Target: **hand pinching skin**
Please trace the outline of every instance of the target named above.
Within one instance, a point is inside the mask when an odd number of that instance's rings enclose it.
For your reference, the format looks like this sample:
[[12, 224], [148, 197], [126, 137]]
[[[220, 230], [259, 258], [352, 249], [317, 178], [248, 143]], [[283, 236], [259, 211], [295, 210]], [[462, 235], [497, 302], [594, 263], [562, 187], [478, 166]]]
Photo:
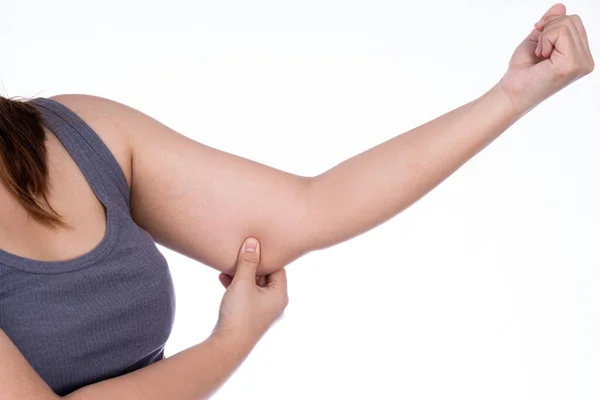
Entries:
[[261, 247], [259, 241], [251, 237], [246, 239], [239, 250], [235, 273], [233, 277], [223, 273], [218, 276], [226, 290], [221, 303], [218, 321], [213, 331], [218, 335], [226, 335], [233, 336], [243, 341], [257, 342], [274, 322], [280, 318], [288, 303], [287, 282], [286, 270], [282, 268], [264, 277], [264, 282], [260, 285], [260, 278], [257, 282], [257, 268], [260, 262]]

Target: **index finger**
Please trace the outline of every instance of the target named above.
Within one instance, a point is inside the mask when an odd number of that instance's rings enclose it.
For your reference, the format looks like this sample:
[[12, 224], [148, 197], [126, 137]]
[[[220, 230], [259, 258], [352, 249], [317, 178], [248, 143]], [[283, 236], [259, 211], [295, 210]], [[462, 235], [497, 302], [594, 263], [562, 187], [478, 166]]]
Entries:
[[546, 25], [555, 20], [566, 17], [566, 8], [563, 4], [559, 3], [553, 6], [541, 17], [539, 21], [535, 23], [536, 28], [540, 30]]
[[549, 8], [540, 19], [539, 21], [534, 24], [535, 27], [526, 39], [530, 41], [537, 42], [542, 31], [544, 26], [548, 23], [559, 18], [563, 18], [566, 14], [566, 7], [563, 3], [558, 3]]
[[267, 287], [279, 290], [284, 290], [282, 291], [287, 292], [287, 277], [286, 273], [285, 268], [282, 268], [268, 275], [267, 276]]
[[[572, 30], [574, 35], [578, 35], [582, 43], [585, 47], [588, 52], [589, 50], [589, 44], [585, 28], [581, 19], [579, 15], [576, 14], [572, 15], [553, 15], [547, 16], [544, 20], [545, 22], [544, 29], [550, 28], [549, 27], [558, 23], [563, 23], [567, 24], [566, 20], [571, 23], [575, 30], [575, 31]], [[558, 21], [565, 20], [562, 22]]]

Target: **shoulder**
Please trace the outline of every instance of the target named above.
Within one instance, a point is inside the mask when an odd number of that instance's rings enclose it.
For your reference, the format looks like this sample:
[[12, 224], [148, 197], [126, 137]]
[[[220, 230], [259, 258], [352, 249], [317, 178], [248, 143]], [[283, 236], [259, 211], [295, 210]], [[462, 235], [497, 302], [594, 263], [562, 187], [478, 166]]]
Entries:
[[89, 125], [107, 146], [121, 167], [127, 180], [128, 185], [131, 189], [132, 168], [131, 170], [132, 152], [131, 142], [127, 128], [122, 130], [120, 121], [122, 121], [130, 108], [125, 105], [109, 99], [93, 95], [79, 94], [61, 94], [48, 97], [48, 98], [58, 102], [70, 109]]

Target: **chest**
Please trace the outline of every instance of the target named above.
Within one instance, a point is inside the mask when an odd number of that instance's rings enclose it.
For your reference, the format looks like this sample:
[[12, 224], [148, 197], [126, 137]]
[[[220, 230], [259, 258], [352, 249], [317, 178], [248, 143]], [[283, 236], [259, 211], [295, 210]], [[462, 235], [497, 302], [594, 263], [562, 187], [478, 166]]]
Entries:
[[65, 271], [55, 272], [47, 265], [35, 273], [0, 265], [0, 326], [12, 340], [35, 370], [53, 389], [72, 388], [117, 376], [124, 370], [149, 355], [160, 352], [170, 335], [175, 316], [175, 300], [173, 284], [166, 260], [155, 245], [150, 235], [128, 219], [125, 213], [119, 213], [115, 222], [115, 237], [105, 253], [97, 254], [93, 262], [71, 266]]

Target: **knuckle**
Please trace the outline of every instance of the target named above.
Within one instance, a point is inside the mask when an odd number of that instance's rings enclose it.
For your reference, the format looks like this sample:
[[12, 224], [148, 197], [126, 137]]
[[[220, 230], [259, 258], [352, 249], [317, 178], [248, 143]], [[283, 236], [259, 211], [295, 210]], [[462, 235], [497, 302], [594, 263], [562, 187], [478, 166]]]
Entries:
[[551, 23], [563, 20], [565, 19], [565, 16], [563, 15], [552, 15], [545, 18], [548, 26]]
[[574, 32], [578, 29], [577, 26], [577, 20], [573, 19], [568, 19], [568, 26], [570, 26], [572, 30], [572, 32]]
[[570, 20], [576, 23], [580, 23], [582, 22], [581, 18], [578, 14], [574, 14], [570, 16]]
[[575, 15], [570, 15], [565, 18], [565, 24], [573, 25], [575, 24], [577, 20], [574, 16]]
[[571, 30], [568, 26], [564, 25], [562, 25], [558, 27], [559, 31], [560, 34], [564, 35], [571, 34]]

